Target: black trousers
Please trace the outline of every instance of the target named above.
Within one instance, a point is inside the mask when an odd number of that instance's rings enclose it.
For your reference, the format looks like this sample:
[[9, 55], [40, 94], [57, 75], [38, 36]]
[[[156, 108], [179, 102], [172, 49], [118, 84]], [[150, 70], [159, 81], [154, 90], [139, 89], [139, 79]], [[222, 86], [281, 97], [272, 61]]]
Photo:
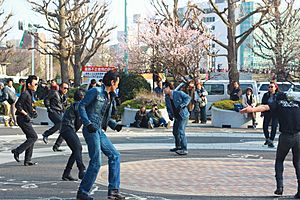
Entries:
[[[54, 123], [54, 126], [52, 127], [48, 130], [44, 132], [43, 136], [45, 136], [47, 137], [53, 134], [60, 129], [62, 120], [63, 113], [61, 112], [54, 111], [52, 112], [48, 112], [48, 116], [50, 120]], [[56, 141], [54, 145], [55, 146], [59, 147], [62, 144], [63, 140], [63, 139], [60, 134]]]
[[37, 134], [33, 128], [31, 122], [25, 122], [24, 120], [24, 116], [19, 116], [18, 114], [17, 118], [17, 122], [21, 129], [24, 133], [26, 136], [26, 141], [16, 148], [16, 152], [20, 154], [24, 152], [25, 150], [25, 157], [24, 161], [27, 162], [27, 161], [31, 161], [33, 150], [34, 144], [37, 140], [38, 138]]
[[[265, 113], [264, 115], [263, 126], [263, 130], [265, 138], [265, 139], [269, 139], [273, 141], [275, 137], [277, 129], [278, 123], [278, 119], [269, 113]], [[269, 124], [272, 119], [271, 129], [271, 133], [270, 135], [268, 128], [269, 130]]]
[[276, 155], [275, 168], [275, 176], [277, 180], [282, 180], [283, 178], [284, 165], [284, 161], [291, 148], [292, 150], [293, 159], [293, 163], [296, 173], [297, 179], [300, 180], [300, 161], [299, 157], [300, 149], [300, 131], [299, 133], [293, 134], [286, 134], [284, 133], [280, 134], [278, 144]]
[[68, 127], [66, 128], [64, 128], [63, 132], [61, 132], [60, 136], [64, 139], [71, 150], [72, 152], [70, 156], [66, 166], [65, 171], [70, 172], [76, 160], [76, 163], [79, 170], [80, 171], [85, 170], [85, 167], [82, 160], [82, 146], [79, 138], [72, 128]]

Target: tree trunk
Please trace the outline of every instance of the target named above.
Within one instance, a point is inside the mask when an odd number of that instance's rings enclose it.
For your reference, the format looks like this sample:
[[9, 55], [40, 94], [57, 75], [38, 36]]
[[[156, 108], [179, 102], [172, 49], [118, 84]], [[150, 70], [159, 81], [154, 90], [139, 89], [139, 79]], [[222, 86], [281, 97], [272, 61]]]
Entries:
[[[59, 20], [59, 36], [60, 34], [59, 48], [61, 52], [61, 55], [59, 61], [60, 61], [61, 71], [61, 76], [62, 82], [68, 82], [69, 80], [69, 74], [68, 63], [69, 55], [67, 46], [66, 35], [66, 22], [64, 18], [65, 17], [60, 17]], [[59, 9], [60, 15], [61, 16], [66, 16], [65, 6], [61, 6], [64, 5], [64, 0], [60, 0], [59, 2], [60, 6], [59, 4], [60, 11]]]
[[283, 59], [282, 57], [283, 53], [282, 51], [283, 47], [283, 43], [284, 39], [282, 34], [283, 30], [282, 31], [283, 26], [282, 25], [281, 16], [279, 8], [280, 4], [280, 0], [276, 0], [274, 3], [275, 15], [276, 29], [277, 31], [276, 36], [275, 51], [275, 64], [276, 64], [275, 68], [275, 72], [277, 81], [286, 81], [285, 78], [285, 67], [283, 63]]
[[[228, 68], [229, 72], [228, 75], [229, 79], [229, 83], [233, 82], [231, 81], [235, 81], [239, 82], [239, 73], [237, 67], [237, 49], [238, 51], [237, 45], [236, 38], [235, 40], [236, 35], [236, 31], [235, 12], [235, 3], [228, 3], [228, 18], [229, 24], [227, 28], [228, 34], [228, 50], [227, 48], [228, 54], [227, 58], [228, 60]], [[229, 89], [230, 89], [231, 92], [231, 86]]]
[[81, 64], [81, 60], [80, 47], [77, 45], [76, 44], [75, 51], [75, 63], [73, 67], [74, 73], [74, 83], [75, 87], [80, 86], [81, 82], [81, 69], [82, 65]]

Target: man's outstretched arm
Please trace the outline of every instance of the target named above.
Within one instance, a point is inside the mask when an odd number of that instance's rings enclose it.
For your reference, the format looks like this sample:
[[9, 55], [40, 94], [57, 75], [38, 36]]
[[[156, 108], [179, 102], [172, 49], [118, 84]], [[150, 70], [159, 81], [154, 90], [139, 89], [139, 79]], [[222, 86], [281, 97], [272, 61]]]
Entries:
[[248, 106], [245, 108], [241, 110], [240, 111], [241, 114], [246, 113], [258, 112], [262, 112], [269, 111], [270, 109], [269, 105], [259, 105], [261, 106], [254, 107]]

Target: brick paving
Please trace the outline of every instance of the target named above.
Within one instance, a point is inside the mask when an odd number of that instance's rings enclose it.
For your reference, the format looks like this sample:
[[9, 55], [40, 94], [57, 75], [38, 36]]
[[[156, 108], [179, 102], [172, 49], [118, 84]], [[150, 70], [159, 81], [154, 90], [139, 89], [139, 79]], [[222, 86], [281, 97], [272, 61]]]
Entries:
[[[208, 158], [202, 159], [179, 158], [177, 159], [168, 159], [152, 160], [132, 162], [126, 162], [121, 164], [121, 188], [136, 191], [167, 194], [190, 195], [213, 196], [268, 196], [272, 195], [275, 188], [274, 169], [274, 161], [262, 159], [236, 159], [228, 158], [220, 159]], [[286, 161], [284, 175], [284, 191], [285, 195], [292, 195], [296, 193], [296, 179], [293, 167], [291, 161]], [[97, 182], [101, 184], [107, 185], [107, 165], [101, 168]]]

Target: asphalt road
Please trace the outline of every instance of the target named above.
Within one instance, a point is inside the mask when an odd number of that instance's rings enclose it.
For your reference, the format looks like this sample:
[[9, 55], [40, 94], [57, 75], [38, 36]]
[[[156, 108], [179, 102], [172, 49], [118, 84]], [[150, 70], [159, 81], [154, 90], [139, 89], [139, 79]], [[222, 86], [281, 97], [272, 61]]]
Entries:
[[[119, 150], [122, 156], [121, 167], [121, 191], [128, 199], [137, 200], [154, 200], [223, 199], [291, 199], [296, 190], [294, 170], [291, 164], [291, 154], [287, 156], [285, 196], [280, 197], [274, 196], [273, 191], [275, 186], [273, 165], [276, 149], [270, 149], [263, 145], [264, 140], [262, 130], [242, 129], [219, 129], [208, 126], [200, 126], [190, 125], [187, 130], [189, 149], [189, 154], [185, 156], [178, 156], [167, 149], [174, 147], [171, 130], [161, 128], [152, 130], [144, 129], [125, 128], [121, 133], [108, 132], [108, 135]], [[62, 173], [70, 152], [67, 146], [63, 145], [64, 152], [52, 152], [51, 148], [57, 136], [50, 137], [50, 144], [44, 144], [41, 139], [41, 133], [48, 128], [39, 125], [36, 129], [40, 139], [36, 142], [33, 160], [39, 162], [37, 166], [27, 167], [14, 161], [10, 150], [25, 140], [20, 128], [15, 129], [0, 127], [0, 199], [18, 199], [43, 200], [75, 199], [79, 181], [69, 182], [60, 180]], [[107, 191], [106, 181], [107, 161], [103, 156], [103, 166], [96, 183], [91, 192], [96, 199], [105, 199]], [[87, 166], [88, 156], [84, 140], [80, 134], [84, 147], [83, 159]], [[73, 176], [77, 176], [77, 169], [74, 165]]]

